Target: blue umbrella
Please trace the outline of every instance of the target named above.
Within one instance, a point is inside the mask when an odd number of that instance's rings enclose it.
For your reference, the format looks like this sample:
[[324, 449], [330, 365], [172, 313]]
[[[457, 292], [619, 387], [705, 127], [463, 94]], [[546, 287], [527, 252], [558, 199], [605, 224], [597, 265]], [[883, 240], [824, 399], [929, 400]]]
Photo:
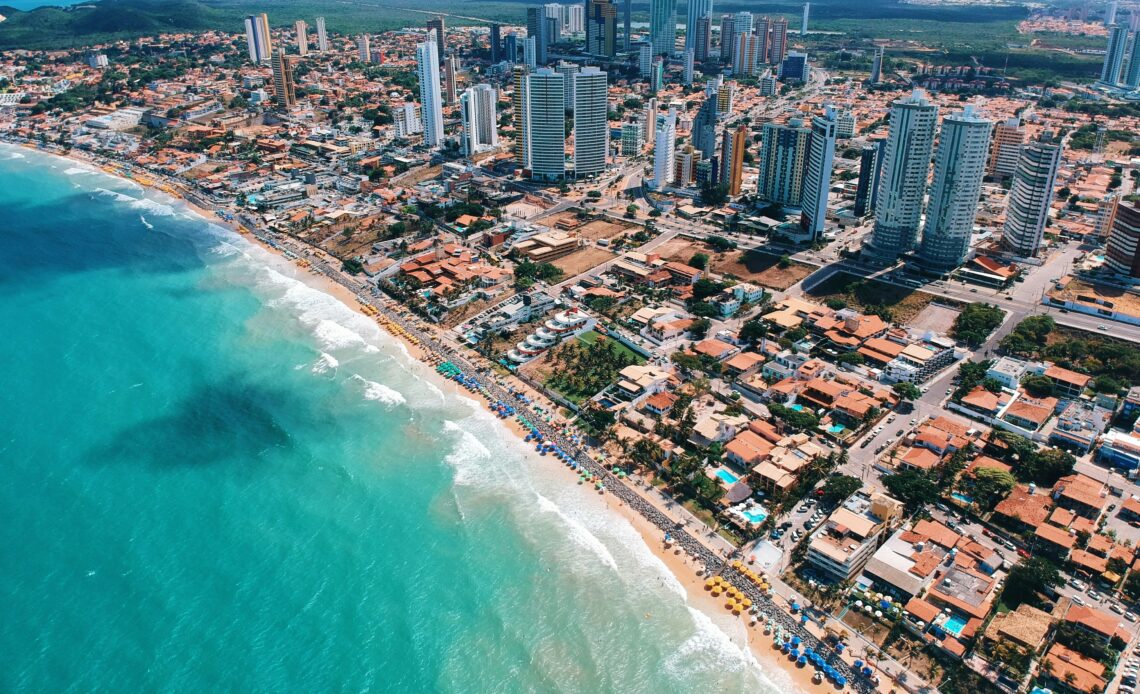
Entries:
[[837, 676], [836, 679], [837, 684], [841, 686], [845, 686], [847, 682], [846, 678], [842, 676]]
[[792, 606], [792, 610], [793, 612], [798, 611], [800, 610], [800, 606], [798, 602], [793, 602]]
[[841, 653], [842, 653], [845, 648], [845, 644], [841, 642], [840, 642], [836, 644], [836, 650]]
[[853, 665], [857, 668], [861, 668], [863, 665], [863, 661], [861, 660], [855, 660]]
[[797, 636], [794, 636], [792, 640], [792, 644], [793, 646], [797, 646], [801, 644], [802, 642], [801, 638]]
[[805, 665], [807, 661], [807, 657], [800, 655], [796, 662], [800, 665]]
[[863, 671], [864, 676], [870, 677], [873, 673], [873, 672], [872, 668], [868, 667], [864, 667], [862, 673]]

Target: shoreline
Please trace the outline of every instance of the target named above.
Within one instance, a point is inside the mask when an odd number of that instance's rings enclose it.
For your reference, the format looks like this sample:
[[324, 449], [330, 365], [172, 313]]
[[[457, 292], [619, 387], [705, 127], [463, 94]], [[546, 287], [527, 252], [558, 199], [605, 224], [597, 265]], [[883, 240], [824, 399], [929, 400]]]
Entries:
[[[381, 330], [396, 340], [411, 358], [430, 367], [428, 376], [447, 382], [453, 393], [478, 400], [485, 411], [495, 414], [490, 396], [476, 397], [480, 392], [464, 392], [460, 384], [437, 373], [434, 367], [444, 361], [451, 361], [468, 373], [467, 365], [481, 366], [468, 352], [449, 354], [450, 348], [439, 351], [412, 333], [423, 329], [428, 338], [439, 340], [441, 331], [413, 316], [407, 329], [401, 324], [405, 322], [392, 308], [400, 306], [382, 294], [375, 300], [367, 295], [364, 286], [359, 294], [339, 280], [350, 281], [331, 263], [336, 261], [323, 252], [306, 246], [297, 250], [287, 247], [303, 243], [287, 237], [280, 239], [281, 245], [234, 220], [223, 219], [216, 211], [203, 207], [167, 184], [156, 185], [162, 179], [146, 171], [145, 182], [110, 171], [97, 161], [74, 152], [62, 153], [9, 142], [4, 144], [92, 167], [98, 173], [133, 183], [182, 205], [208, 223], [219, 225], [306, 272], [295, 278], [333, 297], [354, 311], [373, 319]], [[765, 635], [763, 613], [753, 627], [748, 625], [747, 617], [732, 617], [721, 602], [705, 590], [706, 576], [697, 573], [706, 567], [731, 579], [736, 575], [719, 555], [712, 561], [680, 546], [666, 545], [663, 530], [641, 510], [636, 509], [613, 492], [611, 485], [618, 479], [607, 473], [600, 477], [606, 484], [606, 506], [630, 523], [649, 549], [684, 588], [686, 605], [703, 613], [742, 651], [752, 656], [761, 673], [768, 675], [774, 686], [780, 688], [789, 682], [802, 691], [837, 691], [844, 688], [826, 680], [818, 685], [812, 682], [812, 667], [798, 667], [774, 646], [771, 634]], [[490, 385], [505, 382], [524, 393], [546, 413], [559, 411], [556, 406], [517, 378], [492, 376]], [[521, 441], [530, 431], [512, 417], [496, 417]], [[623, 485], [647, 504], [653, 505], [634, 485]], [[723, 620], [740, 621], [740, 628], [727, 630]], [[770, 601], [766, 604], [756, 603], [768, 611], [783, 610]], [[775, 681], [772, 677], [777, 670], [785, 674], [787, 682]], [[552, 457], [535, 455], [532, 461], [537, 464]], [[577, 472], [571, 472], [565, 482], [572, 486]], [[891, 683], [885, 677], [879, 688], [886, 690]], [[115, 168], [131, 170], [131, 165], [117, 163]], [[679, 534], [687, 536], [684, 530], [674, 530]], [[747, 643], [740, 643], [742, 634]]]

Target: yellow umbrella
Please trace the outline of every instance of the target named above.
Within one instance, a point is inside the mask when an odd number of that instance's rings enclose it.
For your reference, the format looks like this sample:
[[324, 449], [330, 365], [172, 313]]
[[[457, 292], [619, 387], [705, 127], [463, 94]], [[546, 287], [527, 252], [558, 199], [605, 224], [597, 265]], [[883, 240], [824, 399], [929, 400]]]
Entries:
[[721, 591], [715, 588], [711, 591], [711, 595], [714, 597], [718, 597], [721, 593]]
[[705, 588], [706, 590], [710, 590], [716, 585], [714, 581], [710, 580], [709, 580], [705, 582]]
[[747, 598], [745, 598], [742, 602], [743, 607], [748, 608], [750, 608], [753, 604], [751, 600]]

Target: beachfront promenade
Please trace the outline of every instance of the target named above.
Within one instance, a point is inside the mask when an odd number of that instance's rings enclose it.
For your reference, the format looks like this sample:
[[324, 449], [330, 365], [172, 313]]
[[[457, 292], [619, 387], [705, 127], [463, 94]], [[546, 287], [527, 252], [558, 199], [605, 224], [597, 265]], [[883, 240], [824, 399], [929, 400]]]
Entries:
[[[825, 658], [826, 663], [846, 678], [846, 685], [861, 693], [876, 691], [870, 680], [855, 671], [832, 647], [827, 645], [801, 624], [800, 619], [781, 608], [760, 588], [731, 567], [723, 556], [685, 529], [685, 524], [672, 518], [633, 487], [589, 456], [587, 452], [565, 438], [559, 430], [549, 425], [523, 401], [514, 394], [503, 389], [492, 379], [483, 378], [481, 369], [472, 364], [453, 347], [445, 345], [384, 303], [376, 301], [376, 295], [362, 284], [320, 258], [309, 256], [313, 267], [357, 295], [358, 299], [374, 308], [415, 338], [427, 349], [461, 369], [496, 399], [510, 404], [548, 440], [571, 455], [577, 463], [601, 480], [607, 490], [673, 539], [677, 545], [705, 567], [710, 575], [721, 575], [751, 600], [761, 613], [761, 619], [770, 618], [789, 637], [798, 636], [806, 646]], [[251, 227], [255, 237], [278, 248], [284, 239], [271, 237], [255, 227]], [[715, 538], [727, 545], [722, 538], [713, 534]]]

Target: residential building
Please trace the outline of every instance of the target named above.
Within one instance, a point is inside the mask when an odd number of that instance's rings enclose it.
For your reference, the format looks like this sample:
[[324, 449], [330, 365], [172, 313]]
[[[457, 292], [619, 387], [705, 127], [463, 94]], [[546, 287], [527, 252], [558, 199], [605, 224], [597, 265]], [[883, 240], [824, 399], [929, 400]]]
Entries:
[[1019, 257], [1035, 257], [1040, 248], [1053, 196], [1054, 185], [1061, 160], [1061, 146], [1044, 140], [1027, 144], [1021, 148], [1010, 189], [1001, 243], [1005, 250]]
[[370, 36], [367, 34], [361, 34], [357, 40], [357, 45], [358, 61], [365, 63], [370, 63], [372, 56], [370, 42]]
[[892, 498], [879, 494], [869, 497], [857, 493], [844, 502], [811, 536], [806, 557], [807, 563], [827, 579], [837, 582], [848, 580], [860, 572], [877, 549], [881, 535], [890, 524], [901, 516], [902, 505]]
[[686, 50], [692, 50], [696, 54], [697, 45], [701, 42], [698, 24], [701, 19], [711, 15], [713, 7], [712, 0], [688, 0], [685, 28], [685, 39], [684, 46]]
[[1013, 176], [1018, 165], [1020, 150], [1025, 141], [1026, 132], [1020, 118], [1016, 116], [996, 124], [993, 133], [993, 142], [986, 172], [988, 176], [1003, 177]]
[[737, 38], [737, 45], [733, 53], [733, 76], [750, 76], [756, 73], [763, 48], [763, 40], [759, 35], [748, 33], [738, 33]]
[[565, 99], [565, 107], [567, 111], [573, 111], [575, 107], [575, 82], [574, 77], [578, 74], [580, 67], [575, 63], [560, 60], [554, 69], [564, 76], [566, 88]]
[[478, 84], [465, 90], [460, 100], [460, 106], [463, 129], [463, 153], [468, 156], [495, 148], [498, 144], [496, 109], [497, 103], [497, 94], [494, 86], [487, 84]]
[[808, 31], [810, 3], [804, 3], [802, 10], [801, 24], [800, 31], [800, 36], [803, 37], [807, 35]]
[[546, 9], [542, 7], [527, 7], [527, 39], [533, 38], [535, 43], [535, 58], [537, 65], [546, 65], [548, 61], [548, 47], [551, 42], [550, 25], [547, 21]]
[[708, 60], [710, 52], [712, 32], [712, 19], [711, 14], [705, 14], [697, 19], [694, 53], [695, 60], [702, 63]]
[[797, 208], [801, 206], [805, 167], [807, 162], [808, 144], [811, 132], [799, 119], [793, 119], [787, 124], [768, 123], [764, 125], [761, 146], [757, 195], [760, 200]]
[[737, 36], [735, 22], [735, 15], [731, 14], [726, 14], [721, 17], [719, 40], [720, 40], [720, 61], [729, 65], [733, 64], [733, 55], [737, 40]]
[[502, 50], [501, 39], [501, 25], [497, 23], [491, 24], [489, 37], [491, 64], [494, 65], [500, 62], [502, 58], [501, 54]]
[[1140, 41], [1136, 41], [1136, 35], [1134, 32], [1131, 49], [1129, 53], [1129, 61], [1127, 71], [1125, 74], [1125, 86], [1134, 89], [1140, 86]]
[[787, 32], [788, 22], [786, 18], [779, 17], [770, 20], [770, 38], [768, 42], [767, 62], [772, 65], [778, 65], [782, 63], [787, 55]]
[[278, 107], [287, 110], [294, 108], [296, 104], [292, 65], [290, 61], [285, 55], [283, 48], [278, 48], [274, 53], [272, 61], [272, 68], [274, 84], [274, 101]]
[[654, 187], [660, 189], [672, 184], [675, 168], [676, 126], [677, 111], [675, 106], [671, 106], [667, 116], [656, 135], [654, 150]]
[[725, 130], [723, 134], [723, 140], [721, 157], [724, 167], [722, 178], [727, 187], [729, 196], [734, 197], [741, 195], [744, 154], [747, 147], [749, 131], [747, 126], [741, 125], [734, 130]]
[[564, 100], [565, 80], [564, 76], [548, 68], [541, 68], [536, 72], [527, 76], [526, 130], [529, 147], [528, 160], [532, 178], [543, 180], [561, 180], [565, 175], [565, 123]]
[[645, 129], [643, 124], [639, 118], [638, 120], [629, 121], [622, 124], [621, 148], [622, 156], [630, 157], [640, 155], [643, 149], [645, 141]]
[[513, 152], [518, 165], [525, 168], [529, 165], [528, 121], [526, 114], [528, 103], [526, 96], [527, 90], [527, 78], [529, 74], [529, 68], [524, 65], [515, 65], [513, 69], [513, 78], [514, 88], [512, 98], [514, 135]]
[[444, 85], [443, 95], [445, 104], [455, 104], [457, 100], [457, 86], [458, 58], [453, 54], [448, 54], [443, 61]]
[[323, 53], [329, 50], [325, 18], [322, 16], [315, 19], [318, 36], [318, 50]]
[[891, 260], [913, 249], [917, 239], [935, 135], [938, 107], [929, 101], [921, 90], [915, 90], [910, 96], [893, 102], [890, 114], [889, 132], [883, 155], [882, 171], [875, 208], [875, 222], [870, 241], [866, 248], [872, 255]]
[[[601, 55], [612, 58], [617, 52], [616, 34], [617, 8], [615, 4], [609, 0], [587, 0], [585, 21], [586, 43], [586, 52], [595, 55]], [[628, 30], [626, 39], [628, 42]]]
[[934, 175], [918, 259], [926, 267], [942, 272], [952, 270], [964, 261], [969, 250], [985, 170], [986, 156], [993, 122], [978, 115], [972, 106], [968, 106], [961, 112], [949, 114], [943, 120], [934, 170]]
[[877, 184], [877, 177], [878, 169], [877, 162], [880, 147], [874, 144], [863, 146], [860, 156], [860, 165], [856, 187], [853, 211], [854, 217], [862, 217], [874, 209], [872, 202], [872, 196]]
[[247, 41], [250, 62], [259, 63], [267, 62], [272, 58], [273, 48], [267, 16], [264, 12], [259, 14], [247, 16], [244, 21]]
[[308, 36], [308, 28], [305, 20], [297, 20], [294, 25], [295, 36], [297, 49], [300, 56], [307, 56], [309, 45]]
[[649, 78], [652, 73], [653, 67], [653, 46], [649, 43], [641, 43], [638, 48], [639, 52], [638, 67], [639, 65], [639, 75], [643, 78]]
[[432, 32], [435, 32], [434, 37], [437, 53], [437, 60], [441, 60], [446, 54], [446, 30], [444, 17], [441, 14], [428, 20], [426, 24], [426, 29], [430, 37]]
[[1128, 27], [1124, 25], [1115, 25], [1109, 28], [1107, 45], [1100, 78], [1101, 83], [1110, 86], [1116, 86], [1120, 83], [1121, 73], [1124, 61], [1125, 51], [1129, 35]]
[[437, 42], [433, 34], [429, 31], [427, 41], [417, 44], [416, 49], [417, 70], [419, 83], [421, 110], [424, 127], [424, 142], [430, 147], [437, 147], [442, 144], [443, 136], [442, 98], [440, 86], [440, 72]]
[[650, 0], [650, 41], [654, 55], [670, 55], [674, 52], [676, 39], [676, 0]]
[[691, 135], [693, 145], [700, 151], [703, 158], [710, 158], [715, 155], [716, 141], [717, 111], [717, 100], [713, 97], [706, 97], [699, 110], [693, 124]]
[[608, 94], [607, 73], [591, 66], [583, 68], [579, 73], [571, 76], [575, 96], [574, 115], [574, 158], [575, 176], [580, 177], [602, 173], [606, 167], [609, 133], [607, 124]]
[[837, 129], [836, 134], [838, 139], [848, 139], [855, 136], [856, 120], [853, 112], [849, 110], [842, 110], [838, 115], [836, 120], [837, 124]]
[[823, 233], [826, 219], [837, 130], [836, 111], [830, 106], [825, 106], [824, 114], [812, 118], [805, 176], [803, 188], [800, 224], [801, 231], [814, 241]]
[[880, 84], [882, 77], [882, 68], [884, 57], [884, 47], [880, 45], [875, 48], [870, 75], [868, 80], [870, 84], [875, 85]]
[[695, 64], [695, 51], [691, 49], [685, 49], [683, 56], [683, 71], [682, 84], [687, 87], [693, 85]]
[[1140, 279], [1140, 207], [1135, 203], [1121, 201], [1116, 207], [1116, 211], [1110, 227], [1107, 245], [1105, 266], [1113, 272], [1124, 277]]

